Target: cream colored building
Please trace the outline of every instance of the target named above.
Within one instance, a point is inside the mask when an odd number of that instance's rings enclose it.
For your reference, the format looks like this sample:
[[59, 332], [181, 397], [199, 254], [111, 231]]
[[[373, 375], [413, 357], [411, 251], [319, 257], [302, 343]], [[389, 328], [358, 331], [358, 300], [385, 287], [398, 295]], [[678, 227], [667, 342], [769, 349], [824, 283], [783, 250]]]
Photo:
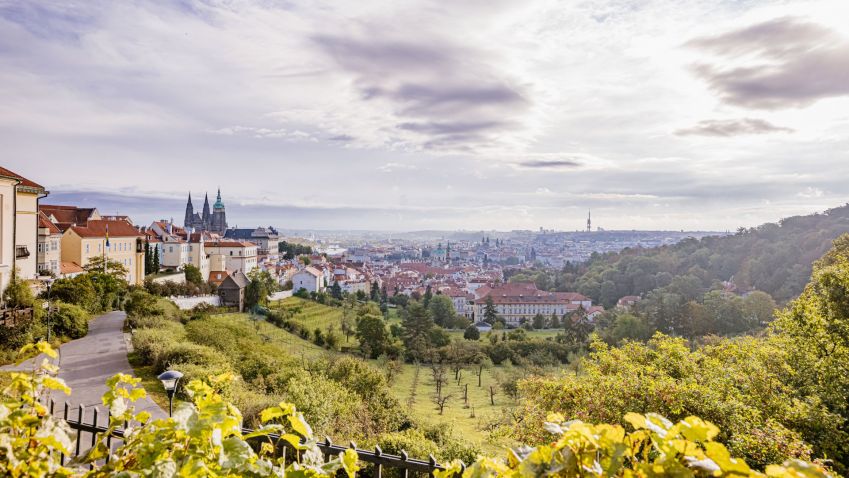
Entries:
[[15, 207], [15, 189], [20, 180], [5, 175], [0, 172], [0, 295], [8, 285], [15, 266], [15, 243], [14, 239]]
[[4, 168], [0, 167], [0, 294], [7, 287], [12, 274], [16, 271], [23, 280], [37, 279], [38, 219], [38, 200], [46, 194], [45, 189], [32, 181]]
[[[121, 263], [128, 271], [126, 279], [130, 285], [139, 284], [144, 281], [144, 258], [143, 235], [129, 222], [122, 220], [111, 221], [103, 220], [90, 220], [83, 226], [70, 226], [63, 235], [61, 245], [61, 256], [63, 262], [73, 262], [84, 267], [95, 257], [105, 257], [109, 260]], [[109, 247], [105, 245], [108, 231]]]
[[[211, 268], [210, 256], [205, 247], [205, 243], [202, 234], [197, 234], [192, 236], [188, 245], [188, 263], [198, 268], [204, 281], [209, 279]], [[195, 236], [197, 236], [197, 241], [195, 240]]]
[[62, 273], [61, 268], [61, 248], [62, 232], [43, 212], [39, 212], [38, 221], [37, 269], [40, 274], [47, 272], [51, 274], [55, 277], [59, 277]]
[[[205, 252], [211, 256], [219, 255], [224, 257], [225, 263], [225, 270], [231, 273], [240, 271], [247, 275], [250, 272], [257, 267], [257, 246], [249, 242], [234, 241], [222, 240], [224, 241], [206, 242], [204, 245]], [[217, 264], [211, 264], [211, 270], [216, 271], [220, 270]], [[217, 262], [221, 260], [217, 258], [212, 262]]]

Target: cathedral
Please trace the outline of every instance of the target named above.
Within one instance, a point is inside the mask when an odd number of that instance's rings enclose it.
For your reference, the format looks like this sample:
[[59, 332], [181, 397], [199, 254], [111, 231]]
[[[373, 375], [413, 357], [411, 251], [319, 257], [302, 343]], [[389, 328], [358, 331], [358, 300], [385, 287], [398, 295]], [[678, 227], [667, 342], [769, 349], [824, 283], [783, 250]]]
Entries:
[[220, 188], [215, 203], [210, 210], [208, 195], [205, 195], [202, 213], [195, 213], [192, 202], [191, 193], [189, 195], [185, 213], [184, 226], [187, 229], [191, 229], [196, 232], [204, 231], [219, 234], [223, 236], [227, 228], [225, 208], [221, 198]]

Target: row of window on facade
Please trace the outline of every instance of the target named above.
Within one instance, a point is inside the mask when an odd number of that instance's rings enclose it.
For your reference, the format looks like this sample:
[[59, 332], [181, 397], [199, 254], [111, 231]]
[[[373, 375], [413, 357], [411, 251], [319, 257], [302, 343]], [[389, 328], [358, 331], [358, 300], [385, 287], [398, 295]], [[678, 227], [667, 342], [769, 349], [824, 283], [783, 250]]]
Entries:
[[[109, 249], [116, 252], [127, 251], [131, 251], [132, 243], [117, 242], [115, 243], [111, 243]], [[97, 243], [97, 252], [99, 253], [103, 251], [103, 244]], [[90, 244], [85, 244], [85, 251], [87, 254], [91, 252], [90, 248]]]
[[37, 251], [40, 253], [51, 251], [57, 251], [59, 246], [59, 240], [52, 240], [49, 244], [40, 242], [37, 245]]

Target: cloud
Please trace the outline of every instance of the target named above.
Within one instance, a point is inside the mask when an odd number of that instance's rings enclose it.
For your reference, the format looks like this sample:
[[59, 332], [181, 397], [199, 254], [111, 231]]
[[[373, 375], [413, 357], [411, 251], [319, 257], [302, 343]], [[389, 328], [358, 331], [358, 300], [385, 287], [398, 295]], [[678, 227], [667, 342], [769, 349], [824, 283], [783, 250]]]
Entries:
[[394, 162], [390, 162], [380, 166], [376, 169], [384, 173], [388, 173], [400, 170], [413, 170], [418, 169], [417, 166], [411, 164]]
[[531, 100], [523, 88], [493, 66], [485, 53], [467, 46], [461, 46], [439, 36], [419, 35], [414, 43], [405, 35], [394, 38], [389, 26], [373, 26], [373, 30], [382, 32], [380, 37], [349, 32], [344, 35], [316, 35], [312, 41], [354, 78], [352, 85], [361, 100], [367, 102], [379, 102], [386, 105], [390, 113], [397, 121], [395, 125], [396, 133], [408, 133], [408, 140], [422, 149], [440, 151], [472, 151], [501, 142], [499, 136], [522, 127], [522, 115], [530, 108]]
[[575, 160], [562, 159], [558, 160], [531, 160], [521, 161], [516, 163], [520, 168], [537, 169], [571, 169], [580, 167], [583, 164]]
[[694, 126], [677, 130], [676, 129], [675, 134], [681, 136], [697, 135], [702, 136], [729, 137], [732, 136], [764, 134], [781, 132], [784, 133], [789, 133], [795, 130], [785, 127], [777, 126], [763, 119], [744, 118], [742, 119], [716, 120], [704, 120], [699, 122]]
[[316, 142], [317, 140], [314, 136], [309, 133], [300, 130], [290, 131], [284, 128], [279, 128], [275, 129], [240, 126], [233, 126], [216, 129], [208, 130], [209, 133], [218, 135], [231, 136], [250, 136], [256, 138], [271, 138], [286, 139], [296, 141], [309, 141]]
[[782, 17], [716, 36], [697, 38], [687, 42], [688, 46], [714, 55], [712, 62], [696, 64], [692, 69], [724, 102], [739, 106], [762, 109], [773, 109], [806, 106], [824, 98], [849, 95], [849, 41], [828, 28], [794, 17]]

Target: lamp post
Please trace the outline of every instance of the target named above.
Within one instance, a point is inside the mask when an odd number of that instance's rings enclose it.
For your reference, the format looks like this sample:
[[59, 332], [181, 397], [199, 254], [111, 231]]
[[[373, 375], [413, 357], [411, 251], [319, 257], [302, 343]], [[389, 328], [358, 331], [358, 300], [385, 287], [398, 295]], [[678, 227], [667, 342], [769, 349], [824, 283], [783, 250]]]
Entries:
[[184, 376], [181, 372], [174, 370], [170, 370], [161, 374], [157, 377], [162, 383], [169, 399], [169, 417], [172, 416], [173, 410], [173, 397], [176, 391], [179, 380]]

